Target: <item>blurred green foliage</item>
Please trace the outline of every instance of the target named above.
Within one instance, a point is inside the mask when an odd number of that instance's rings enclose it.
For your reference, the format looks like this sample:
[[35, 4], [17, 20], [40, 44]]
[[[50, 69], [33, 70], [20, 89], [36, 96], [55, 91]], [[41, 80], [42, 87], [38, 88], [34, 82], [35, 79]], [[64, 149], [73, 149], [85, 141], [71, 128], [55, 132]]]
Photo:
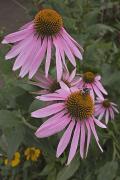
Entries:
[[[35, 90], [31, 85], [27, 84], [28, 79], [19, 79], [16, 74], [12, 72], [12, 62], [4, 60], [4, 56], [9, 47], [0, 49], [0, 152], [10, 158], [12, 157], [16, 150], [17, 150], [24, 146], [34, 146], [42, 149], [44, 160], [40, 163], [36, 164], [33, 169], [33, 165], [29, 164], [25, 161], [24, 165], [10, 171], [11, 176], [8, 176], [8, 169], [3, 167], [3, 162], [0, 161], [1, 172], [4, 180], [10, 179], [11, 180], [29, 180], [38, 180], [36, 179], [46, 180], [120, 180], [120, 116], [117, 116], [114, 122], [109, 122], [108, 128], [106, 131], [98, 129], [100, 140], [104, 150], [104, 154], [100, 152], [94, 141], [91, 144], [90, 150], [87, 159], [81, 160], [78, 153], [68, 168], [65, 164], [68, 153], [64, 153], [62, 157], [56, 160], [55, 153], [58, 141], [57, 136], [39, 140], [34, 135], [35, 130], [42, 122], [30, 117], [30, 112], [43, 106], [41, 103], [34, 99], [34, 95], [30, 93]], [[102, 81], [109, 94], [110, 99], [120, 105], [120, 1], [118, 0], [75, 0], [58, 0], [60, 1], [52, 0], [32, 0], [33, 6], [28, 11], [32, 17], [41, 8], [51, 7], [59, 12], [63, 17], [64, 21], [64, 25], [67, 30], [84, 48], [84, 59], [82, 63], [78, 63], [78, 73], [88, 70], [100, 73], [102, 76]], [[0, 40], [3, 36], [3, 29], [0, 32]]]

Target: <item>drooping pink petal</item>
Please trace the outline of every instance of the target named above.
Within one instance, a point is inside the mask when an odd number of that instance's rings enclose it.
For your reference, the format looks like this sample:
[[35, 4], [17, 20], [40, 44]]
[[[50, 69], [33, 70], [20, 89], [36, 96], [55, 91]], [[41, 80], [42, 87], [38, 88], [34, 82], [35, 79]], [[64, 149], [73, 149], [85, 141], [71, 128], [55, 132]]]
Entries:
[[62, 26], [62, 31], [73, 41], [76, 45], [77, 46], [79, 47], [82, 52], [84, 52], [83, 48], [70, 36]]
[[107, 108], [105, 116], [105, 120], [106, 124], [108, 124], [109, 118], [109, 110]]
[[103, 94], [107, 95], [108, 93], [107, 92], [102, 85], [101, 82], [97, 81], [95, 83], [96, 85]]
[[59, 51], [63, 64], [66, 70], [68, 70], [65, 60], [65, 57], [64, 50], [60, 41], [57, 35], [56, 37], [56, 41]]
[[82, 57], [81, 53], [78, 49], [77, 47], [66, 34], [66, 32], [65, 34], [63, 30], [61, 33], [60, 33], [63, 38], [64, 38], [66, 42], [69, 46], [69, 47], [73, 53], [77, 58], [82, 59]]
[[70, 140], [71, 136], [75, 123], [76, 122], [72, 120], [67, 129], [63, 135], [58, 145], [57, 150], [56, 156], [59, 157], [64, 151], [68, 145], [68, 144]]
[[102, 98], [103, 100], [103, 96], [99, 89], [97, 88], [95, 84], [92, 84], [93, 89], [98, 97]]
[[68, 79], [70, 75], [69, 71], [67, 70], [69, 69], [63, 68], [63, 80], [68, 80]]
[[29, 42], [29, 41], [31, 38], [32, 37], [28, 37], [23, 40], [19, 42], [15, 43], [11, 50], [6, 54], [5, 59], [7, 60], [15, 57], [19, 54], [20, 54], [21, 51], [24, 50], [24, 49]]
[[118, 109], [112, 105], [113, 110], [117, 113], [119, 113]]
[[59, 40], [61, 43], [65, 53], [67, 56], [69, 60], [73, 65], [74, 66], [76, 66], [76, 62], [74, 57], [66, 42], [65, 43], [64, 39], [59, 35], [58, 34]]
[[41, 44], [41, 42], [35, 38], [34, 37], [32, 44], [29, 49], [27, 58], [26, 59], [26, 60], [22, 66], [19, 76], [23, 78], [29, 71], [31, 65], [38, 50], [38, 48]]
[[111, 118], [112, 119], [114, 120], [114, 113], [112, 108], [110, 106], [109, 110]]
[[102, 106], [101, 108], [96, 111], [95, 114], [96, 116], [102, 113], [103, 113], [104, 109]]
[[96, 125], [102, 128], [107, 128], [103, 123], [98, 120], [94, 118], [94, 121]]
[[69, 154], [67, 164], [68, 166], [74, 157], [78, 146], [78, 144], [80, 133], [80, 123], [78, 122], [77, 121], [76, 126], [74, 132], [74, 134], [72, 140]]
[[84, 157], [84, 153], [85, 139], [85, 129], [84, 122], [81, 122], [81, 131], [80, 144], [80, 154], [83, 159]]
[[18, 31], [14, 33], [8, 34], [10, 35], [5, 36], [5, 40], [9, 43], [15, 43], [16, 42], [24, 39], [31, 34], [33, 34], [33, 27], [32, 26], [28, 28], [23, 30]]
[[43, 59], [45, 56], [45, 54], [47, 46], [47, 40], [46, 36], [43, 40], [43, 42], [40, 49], [36, 55], [32, 64], [31, 63], [31, 67], [29, 71], [29, 78], [31, 79], [38, 69], [41, 64]]
[[29, 53], [28, 49], [33, 47], [33, 41], [34, 37], [32, 36], [29, 38], [28, 39], [25, 46], [24, 47], [24, 48], [19, 55], [15, 61], [13, 68], [13, 72], [14, 71], [20, 68], [25, 62], [29, 55]]
[[38, 137], [42, 138], [50, 136], [57, 133], [61, 131], [69, 124], [70, 120], [70, 117], [69, 119], [67, 115], [61, 118], [59, 118], [58, 117], [57, 122], [54, 123], [54, 122], [50, 124], [46, 125], [46, 123], [44, 128], [44, 124], [36, 131], [35, 135]]
[[71, 82], [74, 78], [76, 74], [76, 68], [75, 68], [70, 75], [68, 79], [69, 82]]
[[89, 124], [92, 131], [94, 135], [96, 141], [101, 151], [103, 152], [103, 150], [99, 143], [99, 139], [97, 135], [97, 133], [95, 127], [94, 122], [92, 118], [89, 119]]
[[87, 120], [85, 121], [88, 133], [87, 137], [87, 141], [86, 152], [86, 158], [87, 156], [89, 147], [91, 136], [91, 131], [90, 126], [88, 121]]
[[56, 49], [56, 67], [57, 73], [57, 77], [58, 83], [61, 79], [63, 70], [62, 65], [61, 57], [57, 43], [57, 39], [55, 37], [53, 41]]
[[105, 109], [103, 109], [101, 113], [99, 115], [98, 119], [99, 121], [102, 120], [103, 117], [105, 112]]
[[51, 38], [48, 38], [47, 51], [46, 59], [45, 66], [45, 76], [48, 77], [48, 74], [51, 60], [51, 48], [52, 44], [51, 46], [52, 43]]
[[40, 118], [46, 117], [56, 113], [59, 112], [64, 109], [64, 103], [55, 103], [57, 104], [53, 104], [46, 107], [40, 109], [33, 112], [32, 112], [31, 116], [33, 117]]

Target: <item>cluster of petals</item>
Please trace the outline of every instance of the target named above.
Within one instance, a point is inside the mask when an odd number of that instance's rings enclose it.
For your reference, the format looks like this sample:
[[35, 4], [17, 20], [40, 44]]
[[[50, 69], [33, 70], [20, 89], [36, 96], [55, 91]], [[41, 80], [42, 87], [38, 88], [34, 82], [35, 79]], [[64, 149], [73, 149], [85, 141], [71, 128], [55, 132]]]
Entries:
[[48, 117], [48, 120], [41, 125], [36, 132], [35, 135], [40, 138], [48, 137], [57, 133], [65, 129], [65, 131], [62, 137], [61, 138], [57, 148], [56, 156], [59, 157], [65, 150], [70, 142], [71, 141], [70, 151], [69, 152], [67, 164], [68, 165], [74, 157], [77, 150], [78, 144], [80, 145], [80, 154], [83, 159], [87, 155], [90, 142], [92, 133], [94, 133], [93, 134], [98, 145], [101, 150], [102, 151], [103, 151], [99, 143], [99, 139], [95, 128], [96, 125], [102, 128], [106, 128], [106, 126], [95, 118], [94, 114], [90, 117], [86, 119], [81, 120], [74, 118], [67, 112], [66, 105], [66, 100], [69, 96], [70, 94], [74, 92], [79, 91], [79, 89], [72, 87], [73, 88], [68, 88], [64, 87], [64, 89], [57, 90], [55, 93], [48, 94], [46, 95], [42, 95], [39, 99], [42, 101], [50, 101], [55, 102], [50, 105], [32, 112], [31, 116], [37, 118], [44, 118]]
[[91, 93], [94, 99], [95, 95], [101, 98], [103, 98], [103, 94], [106, 95], [108, 94], [106, 90], [104, 88], [101, 82], [101, 76], [99, 75], [95, 75], [94, 81], [90, 83], [86, 83], [83, 78], [83, 75], [81, 78], [79, 84], [79, 88], [85, 88], [83, 87], [89, 88]]
[[20, 68], [20, 72], [19, 77], [23, 77], [28, 74], [30, 79], [33, 77], [42, 63], [45, 58], [45, 74], [47, 78], [51, 61], [52, 48], [54, 47], [56, 51], [55, 55], [56, 59], [57, 80], [60, 81], [62, 76], [63, 70], [63, 66], [66, 66], [65, 54], [69, 60], [74, 67], [76, 66], [76, 62], [75, 57], [79, 58], [77, 59], [82, 59], [82, 55], [81, 53], [83, 50], [81, 46], [68, 34], [64, 28], [65, 27], [62, 27], [59, 33], [53, 36], [43, 36], [45, 37], [36, 34], [33, 21], [32, 21], [22, 27], [19, 31], [13, 33], [6, 36], [2, 42], [3, 44], [7, 44], [12, 43], [13, 45], [12, 49], [6, 54], [5, 58], [6, 60], [17, 57], [16, 58], [13, 68], [14, 71]]
[[31, 84], [36, 86], [40, 88], [40, 90], [34, 93], [37, 94], [41, 95], [43, 94], [47, 94], [52, 92], [51, 88], [54, 87], [56, 87], [52, 90], [56, 90], [55, 91], [61, 88], [59, 87], [63, 85], [63, 83], [65, 83], [70, 87], [76, 86], [79, 82], [80, 78], [79, 76], [76, 76], [76, 69], [74, 69], [70, 74], [68, 70], [69, 69], [64, 68], [64, 69], [61, 80], [60, 82], [57, 82], [57, 79], [52, 78], [52, 76], [49, 76], [47, 77], [42, 73], [37, 72], [34, 77], [34, 81], [30, 81]]
[[105, 119], [105, 123], [107, 124], [109, 120], [114, 120], [115, 116], [115, 113], [119, 113], [118, 109], [117, 108], [117, 104], [113, 103], [115, 102], [110, 102], [109, 100], [109, 104], [108, 108], [107, 105], [105, 108], [104, 103], [107, 99], [102, 99], [104, 98], [100, 99], [102, 98], [97, 98], [95, 105], [95, 116], [99, 117], [98, 118], [98, 120], [102, 120]]

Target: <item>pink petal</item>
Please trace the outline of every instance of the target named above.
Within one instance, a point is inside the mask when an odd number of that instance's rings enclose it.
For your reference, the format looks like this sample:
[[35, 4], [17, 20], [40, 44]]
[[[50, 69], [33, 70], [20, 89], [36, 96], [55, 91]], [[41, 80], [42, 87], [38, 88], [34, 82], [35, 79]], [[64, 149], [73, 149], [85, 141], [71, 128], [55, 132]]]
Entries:
[[45, 122], [45, 126], [44, 128], [44, 124], [36, 131], [35, 135], [40, 138], [42, 138], [50, 136], [57, 133], [61, 131], [69, 124], [70, 120], [68, 117], [69, 116], [63, 116], [65, 117], [59, 118], [58, 117], [57, 122], [54, 122], [50, 124], [48, 123], [47, 125]]
[[20, 30], [22, 30], [27, 28], [34, 23], [32, 22], [34, 21], [31, 21], [27, 23], [20, 28]]
[[106, 124], [108, 124], [109, 116], [109, 110], [107, 108], [105, 116], [105, 120]]
[[60, 81], [62, 76], [63, 69], [62, 68], [62, 64], [61, 57], [58, 45], [57, 43], [57, 39], [55, 37], [53, 41], [56, 49], [56, 62], [57, 76], [57, 80]]
[[98, 118], [99, 121], [102, 120], [103, 117], [105, 112], [105, 109], [103, 109]]
[[113, 110], [117, 113], [119, 113], [118, 109], [112, 105]]
[[61, 88], [66, 91], [69, 92], [70, 92], [70, 90], [68, 86], [62, 81], [60, 83]]
[[63, 80], [68, 80], [68, 79], [70, 75], [68, 69], [64, 68], [63, 69]]
[[60, 41], [58, 37], [56, 37], [55, 41], [56, 39], [56, 43], [58, 47], [61, 58], [64, 65], [67, 70], [68, 70], [65, 60], [64, 50]]
[[109, 110], [111, 118], [112, 119], [114, 119], [114, 113], [112, 108], [110, 106]]
[[95, 84], [92, 84], [93, 89], [98, 97], [102, 98], [103, 100], [103, 96], [99, 89], [97, 88]]
[[67, 129], [63, 135], [58, 145], [57, 150], [56, 156], [59, 157], [64, 151], [68, 145], [68, 144], [70, 140], [71, 136], [75, 123], [76, 122], [72, 120]]
[[69, 92], [64, 90], [65, 89], [58, 89], [60, 90], [56, 90], [56, 94], [57, 93], [61, 96], [65, 98], [67, 98], [70, 94], [70, 90]]
[[76, 68], [75, 68], [70, 75], [68, 79], [69, 82], [71, 82], [74, 78], [76, 74]]
[[84, 157], [84, 153], [85, 139], [85, 131], [84, 122], [81, 122], [81, 131], [80, 144], [80, 154], [83, 159]]
[[5, 35], [5, 40], [9, 43], [13, 43], [24, 39], [28, 36], [30, 36], [30, 34], [33, 34], [33, 27], [31, 27], [29, 28], [15, 32], [16, 33], [12, 33], [6, 36]]
[[87, 156], [90, 142], [91, 136], [91, 131], [90, 126], [88, 121], [85, 121], [88, 133], [87, 140], [86, 155]]
[[96, 85], [103, 94], [107, 95], [108, 93], [107, 92], [102, 85], [101, 82], [97, 81], [95, 83]]
[[102, 128], [107, 128], [105, 125], [98, 120], [94, 118], [94, 120], [95, 124]]
[[29, 71], [29, 78], [31, 79], [38, 69], [41, 64], [43, 59], [45, 56], [45, 54], [47, 46], [47, 38], [45, 37], [42, 44], [40, 49], [36, 55], [32, 64], [31, 63], [31, 67]]
[[28, 50], [28, 48], [32, 48], [33, 47], [33, 43], [34, 39], [33, 38], [35, 37], [31, 36], [27, 41], [25, 45], [23, 50], [21, 52], [15, 61], [13, 68], [13, 72], [14, 71], [18, 69], [24, 64], [28, 57], [30, 53]]
[[56, 113], [59, 112], [65, 108], [64, 105], [64, 103], [55, 103], [57, 104], [53, 104], [44, 108], [37, 110], [33, 112], [32, 112], [31, 116], [33, 117], [40, 118], [46, 117]]
[[80, 52], [77, 47], [66, 34], [66, 32], [65, 34], [63, 30], [61, 33], [61, 36], [64, 38], [66, 42], [69, 46], [69, 47], [74, 54], [77, 58], [82, 59], [82, 56]]
[[19, 42], [14, 45], [10, 51], [6, 54], [5, 59], [7, 60], [15, 57], [19, 54], [20, 54], [21, 51], [24, 50], [24, 49], [29, 42], [29, 39], [31, 39], [31, 37], [30, 37], [26, 38], [26, 39]]
[[54, 80], [49, 77], [45, 77], [42, 73], [39, 73], [37, 72], [34, 77], [36, 81], [37, 80], [39, 82], [46, 83], [47, 87], [48, 86], [52, 84]]
[[77, 121], [76, 126], [73, 137], [71, 145], [69, 154], [67, 164], [68, 166], [74, 157], [77, 150], [78, 144], [80, 133], [80, 123], [78, 122]]
[[39, 45], [41, 45], [41, 41], [40, 43], [39, 40], [38, 41], [35, 37], [33, 40], [32, 46], [30, 46], [29, 51], [28, 57], [27, 58], [25, 62], [22, 66], [20, 73], [20, 75], [18, 76], [23, 77], [28, 73], [32, 63], [36, 54], [38, 50]]
[[99, 75], [98, 74], [95, 78], [95, 80], [99, 81], [100, 79], [101, 81], [101, 76]]
[[45, 89], [49, 89], [49, 86], [44, 82], [45, 83], [41, 82], [31, 82], [30, 84], [40, 87]]
[[52, 43], [51, 38], [48, 38], [47, 52], [46, 58], [45, 69], [45, 74], [47, 78], [48, 76], [48, 74], [51, 60], [51, 45]]
[[101, 151], [103, 152], [102, 148], [99, 143], [99, 139], [97, 135], [97, 134], [94, 123], [93, 119], [91, 119], [93, 118], [89, 119], [89, 124], [92, 131], [94, 135], [96, 141]]
[[73, 42], [77, 45], [75, 46], [78, 46], [82, 52], [84, 51], [82, 47], [69, 35], [63, 27], [62, 30]]
[[44, 96], [39, 96], [37, 99], [44, 101], [48, 101], [61, 100], [65, 100], [65, 97], [61, 96], [60, 95], [56, 93], [57, 94], [53, 93], [50, 93], [52, 94], [42, 95]]
[[73, 54], [69, 48], [67, 44], [61, 36], [59, 34], [58, 38], [59, 36], [59, 42], [60, 40], [63, 48], [63, 49], [65, 52], [69, 60], [72, 64], [74, 66], [76, 66], [76, 62], [74, 57]]
[[97, 111], [95, 113], [96, 116], [101, 114], [101, 112], [102, 114], [105, 109], [102, 107]]

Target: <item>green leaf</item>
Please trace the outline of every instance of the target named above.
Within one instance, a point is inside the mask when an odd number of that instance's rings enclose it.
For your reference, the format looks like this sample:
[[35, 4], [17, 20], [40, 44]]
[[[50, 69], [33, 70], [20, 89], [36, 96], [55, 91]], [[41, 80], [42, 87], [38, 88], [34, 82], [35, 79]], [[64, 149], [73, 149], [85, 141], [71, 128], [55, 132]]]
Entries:
[[55, 165], [54, 162], [50, 162], [52, 163], [47, 164], [40, 174], [40, 176], [46, 176], [53, 170]]
[[29, 108], [29, 111], [30, 113], [36, 110], [41, 108], [43, 104], [43, 102], [39, 100], [35, 99], [31, 104]]
[[20, 145], [23, 141], [24, 140], [25, 130], [23, 125], [19, 125], [13, 128], [4, 129], [4, 132], [8, 146], [7, 152], [9, 160], [10, 159], [11, 159], [14, 154], [18, 149]]
[[72, 161], [70, 165], [65, 167], [59, 172], [57, 176], [57, 180], [67, 180], [71, 178], [77, 170], [78, 169], [80, 164], [80, 161], [77, 155], [73, 161]]
[[115, 177], [117, 172], [118, 166], [118, 165], [117, 161], [110, 161], [112, 162], [108, 162], [102, 167], [98, 170], [99, 174], [98, 175], [97, 180], [108, 180], [106, 179], [110, 180], [113, 180]]
[[18, 124], [20, 123], [20, 118], [18, 116], [16, 111], [10, 112], [12, 111], [4, 110], [0, 110], [0, 124], [1, 128], [9, 127], [13, 127]]

